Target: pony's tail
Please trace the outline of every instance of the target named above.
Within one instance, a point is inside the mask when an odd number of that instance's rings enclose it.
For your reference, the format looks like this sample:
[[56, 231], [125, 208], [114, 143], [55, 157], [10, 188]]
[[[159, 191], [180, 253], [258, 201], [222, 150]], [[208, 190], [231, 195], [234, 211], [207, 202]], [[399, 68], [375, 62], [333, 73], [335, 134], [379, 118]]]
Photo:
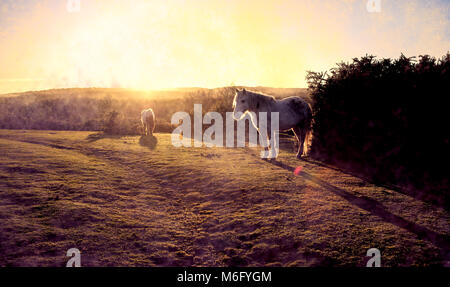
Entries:
[[311, 107], [308, 105], [309, 108], [308, 109], [307, 115], [305, 123], [305, 127], [304, 127], [306, 131], [305, 135], [304, 146], [304, 154], [307, 155], [308, 155], [309, 147], [309, 142], [312, 136], [312, 120], [313, 120]]

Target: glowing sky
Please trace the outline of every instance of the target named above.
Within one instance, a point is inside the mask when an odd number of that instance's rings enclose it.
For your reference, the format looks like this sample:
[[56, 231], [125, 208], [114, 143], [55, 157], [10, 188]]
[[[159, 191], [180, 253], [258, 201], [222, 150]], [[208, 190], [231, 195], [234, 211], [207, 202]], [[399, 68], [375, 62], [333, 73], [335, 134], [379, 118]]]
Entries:
[[193, 86], [210, 87], [226, 86], [231, 84], [252, 86], [293, 87], [305, 87], [306, 70], [323, 71], [332, 67], [338, 62], [361, 56], [367, 53], [382, 57], [398, 57], [402, 51], [407, 56], [426, 54], [441, 57], [450, 48], [449, 1], [395, 1], [381, 0], [381, 13], [369, 13], [366, 8], [367, 0], [255, 1], [199, 1], [81, 0], [81, 8], [79, 12], [67, 10], [67, 0], [30, 1], [18, 0], [0, 2], [0, 93], [66, 87], [119, 87], [141, 89], [157, 89]]

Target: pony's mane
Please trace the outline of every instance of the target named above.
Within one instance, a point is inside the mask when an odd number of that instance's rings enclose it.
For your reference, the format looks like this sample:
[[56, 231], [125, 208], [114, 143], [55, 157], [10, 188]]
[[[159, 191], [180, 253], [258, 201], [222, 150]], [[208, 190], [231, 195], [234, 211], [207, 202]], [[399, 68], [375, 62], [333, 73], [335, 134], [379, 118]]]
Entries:
[[269, 101], [275, 101], [275, 98], [273, 96], [265, 94], [261, 92], [252, 91], [246, 90], [246, 93], [250, 95], [258, 98], [259, 99]]
[[246, 91], [247, 95], [250, 97], [251, 101], [251, 106], [255, 107], [255, 103], [258, 103], [262, 105], [263, 106], [268, 106], [273, 103], [275, 102], [275, 98], [273, 96], [267, 95], [263, 93], [251, 91]]
[[[273, 96], [265, 94], [261, 92], [260, 92], [245, 90], [246, 96], [249, 96], [250, 100], [251, 98], [251, 103], [258, 102], [262, 103], [267, 105], [272, 103], [276, 101], [276, 100]], [[236, 95], [233, 100], [233, 109], [236, 105]]]

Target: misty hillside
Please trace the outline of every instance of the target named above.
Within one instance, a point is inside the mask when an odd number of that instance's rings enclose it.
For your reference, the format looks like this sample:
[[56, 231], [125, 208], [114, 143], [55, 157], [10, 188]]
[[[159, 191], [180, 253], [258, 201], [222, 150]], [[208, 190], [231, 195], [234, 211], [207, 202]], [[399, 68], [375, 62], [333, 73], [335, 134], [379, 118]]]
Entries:
[[[194, 88], [183, 88], [153, 91], [142, 91], [111, 88], [89, 88], [57, 89], [42, 91], [33, 91], [21, 93], [7, 94], [0, 96], [0, 129], [7, 129], [72, 130], [101, 131], [117, 134], [135, 135], [140, 133], [140, 112], [144, 109], [150, 107], [154, 110], [157, 118], [156, 132], [170, 132], [174, 129], [170, 124], [170, 120], [173, 113], [180, 111], [192, 112], [194, 104], [203, 104], [203, 112], [214, 111], [222, 113], [232, 110], [232, 101], [235, 89], [240, 87], [226, 87], [217, 89]], [[309, 99], [306, 89], [295, 88], [245, 87], [251, 90], [255, 90], [270, 94], [278, 98], [297, 95]]]
[[[100, 97], [108, 94], [114, 97], [146, 97], [171, 98], [182, 97], [190, 93], [207, 92], [214, 92], [224, 88], [216, 88], [212, 89], [197, 87], [181, 87], [183, 88], [178, 88], [158, 90], [151, 90], [147, 91], [121, 88], [72, 88], [54, 89], [35, 91], [30, 91], [15, 93], [0, 94], [0, 98], [26, 97], [47, 96], [83, 96]], [[307, 88], [276, 88], [259, 86], [255, 87], [239, 86], [234, 86], [237, 88], [245, 88], [251, 90], [255, 90], [278, 97], [283, 97], [293, 95], [308, 95]]]

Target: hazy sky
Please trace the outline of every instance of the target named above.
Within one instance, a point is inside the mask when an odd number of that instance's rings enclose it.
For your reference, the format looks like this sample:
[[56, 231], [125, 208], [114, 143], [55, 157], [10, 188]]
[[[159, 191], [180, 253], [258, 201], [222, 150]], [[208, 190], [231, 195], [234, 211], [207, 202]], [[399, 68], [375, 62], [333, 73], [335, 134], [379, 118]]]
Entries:
[[194, 86], [215, 87], [233, 84], [239, 85], [285, 87], [305, 87], [306, 70], [323, 71], [332, 67], [338, 62], [369, 54], [381, 57], [398, 57], [402, 51], [407, 56], [426, 54], [440, 57], [450, 50], [450, 1], [425, 1], [419, 0], [397, 1], [381, 0], [381, 13], [369, 13], [366, 8], [367, 0], [293, 1], [233, 1], [200, 1], [80, 0], [80, 11], [66, 8], [68, 0], [31, 1], [19, 0], [0, 0], [0, 93], [66, 87], [119, 87], [141, 89], [155, 89]]

